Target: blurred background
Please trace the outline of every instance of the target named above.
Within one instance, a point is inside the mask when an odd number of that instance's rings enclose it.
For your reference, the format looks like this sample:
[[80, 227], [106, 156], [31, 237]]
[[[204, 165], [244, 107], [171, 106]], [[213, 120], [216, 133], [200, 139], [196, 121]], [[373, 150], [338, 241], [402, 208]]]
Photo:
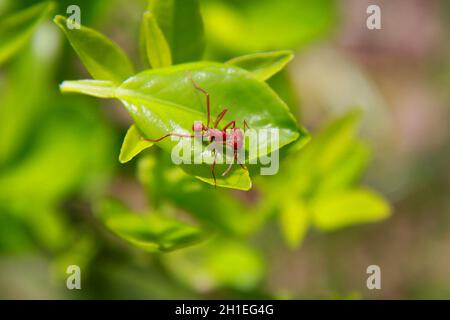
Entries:
[[[149, 150], [132, 162], [120, 165], [118, 158], [122, 140], [131, 121], [119, 103], [75, 95], [61, 95], [57, 85], [65, 80], [90, 78], [62, 33], [51, 21], [55, 13], [66, 15], [66, 8], [73, 3], [81, 7], [81, 23], [112, 37], [139, 66], [139, 25], [147, 2], [143, 0], [77, 1], [63, 0], [24, 37], [20, 50], [0, 57], [0, 299], [116, 299], [242, 298], [397, 299], [450, 299], [450, 143], [449, 139], [450, 63], [450, 2], [442, 0], [336, 0], [201, 0], [207, 60], [222, 61], [242, 54], [273, 50], [292, 49], [296, 56], [286, 69], [268, 82], [288, 104], [300, 123], [310, 131], [313, 139], [305, 148], [286, 158], [277, 177], [258, 177], [251, 192], [216, 190], [181, 173], [156, 150]], [[118, 202], [132, 214], [157, 211], [169, 212], [182, 220], [205, 226], [214, 235], [204, 242], [168, 253], [149, 253], [125, 242], [102, 216]], [[311, 216], [318, 203], [330, 203], [337, 184], [343, 190], [356, 190], [362, 186], [376, 190], [384, 209], [390, 202], [391, 212], [372, 217], [365, 202], [350, 201], [331, 214], [337, 223]], [[0, 36], [5, 18], [40, 2], [24, 0], [0, 0]], [[66, 268], [74, 263], [82, 269], [82, 290], [67, 290], [66, 285]], [[380, 5], [382, 30], [370, 30], [366, 27], [367, 7], [372, 4]], [[381, 266], [382, 290], [367, 290], [368, 265]], [[330, 163], [317, 179], [316, 159], [318, 155]], [[304, 226], [292, 231], [289, 226], [295, 224]], [[341, 128], [355, 127], [351, 134]], [[352, 176], [342, 184], [342, 175]], [[356, 157], [340, 152], [341, 147]], [[359, 118], [351, 116], [359, 109]]]

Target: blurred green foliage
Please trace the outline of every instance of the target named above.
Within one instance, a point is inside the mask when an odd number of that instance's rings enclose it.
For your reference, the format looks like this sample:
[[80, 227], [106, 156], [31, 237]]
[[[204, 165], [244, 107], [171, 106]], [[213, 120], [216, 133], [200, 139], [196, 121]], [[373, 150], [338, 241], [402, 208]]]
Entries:
[[266, 0], [202, 0], [202, 7], [205, 20], [205, 27], [208, 44], [210, 44], [213, 51], [232, 55], [272, 50], [282, 50], [287, 48], [296, 49], [320, 38], [329, 33], [335, 22], [334, 2], [327, 0], [310, 1], [306, 0], [280, 0], [276, 1]]
[[[305, 235], [310, 224], [321, 231], [330, 231], [351, 225], [361, 223], [375, 222], [386, 218], [390, 212], [389, 206], [382, 197], [369, 189], [358, 186], [359, 181], [368, 164], [371, 155], [369, 146], [358, 139], [354, 137], [359, 117], [359, 112], [350, 112], [349, 114], [332, 122], [321, 131], [306, 148], [287, 159], [280, 174], [265, 181], [260, 182], [264, 184], [265, 196], [271, 204], [265, 208], [277, 211], [282, 232], [287, 243], [293, 247], [298, 247]], [[278, 201], [282, 196], [286, 201]]]

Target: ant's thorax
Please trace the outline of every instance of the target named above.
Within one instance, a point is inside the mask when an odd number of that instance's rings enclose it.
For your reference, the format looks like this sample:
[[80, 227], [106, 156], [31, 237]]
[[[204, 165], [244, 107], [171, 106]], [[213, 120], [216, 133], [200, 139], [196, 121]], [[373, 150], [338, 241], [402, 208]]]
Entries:
[[242, 130], [238, 128], [234, 128], [226, 131], [212, 128], [209, 128], [204, 131], [203, 137], [209, 137], [211, 142], [214, 141], [217, 143], [222, 143], [227, 144], [231, 146], [235, 149], [241, 149], [243, 142], [243, 134]]

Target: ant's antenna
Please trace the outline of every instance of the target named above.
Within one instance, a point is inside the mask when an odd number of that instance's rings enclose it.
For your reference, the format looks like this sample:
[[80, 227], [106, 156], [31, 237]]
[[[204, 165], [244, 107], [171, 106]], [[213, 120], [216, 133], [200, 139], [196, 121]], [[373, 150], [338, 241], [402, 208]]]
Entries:
[[192, 76], [192, 71], [191, 73], [190, 70], [188, 74], [195, 88], [204, 94], [206, 98], [207, 117], [207, 128], [209, 128], [210, 124], [210, 96], [208, 92], [204, 89], [199, 86], [194, 80]]

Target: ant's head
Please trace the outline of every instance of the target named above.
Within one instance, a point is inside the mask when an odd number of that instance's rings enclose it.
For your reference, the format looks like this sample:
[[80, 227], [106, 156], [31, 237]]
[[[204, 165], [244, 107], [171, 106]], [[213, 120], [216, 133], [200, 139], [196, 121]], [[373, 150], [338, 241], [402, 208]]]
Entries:
[[195, 133], [202, 132], [204, 130], [204, 126], [202, 122], [198, 121], [195, 121], [192, 127], [193, 132], [197, 132]]

